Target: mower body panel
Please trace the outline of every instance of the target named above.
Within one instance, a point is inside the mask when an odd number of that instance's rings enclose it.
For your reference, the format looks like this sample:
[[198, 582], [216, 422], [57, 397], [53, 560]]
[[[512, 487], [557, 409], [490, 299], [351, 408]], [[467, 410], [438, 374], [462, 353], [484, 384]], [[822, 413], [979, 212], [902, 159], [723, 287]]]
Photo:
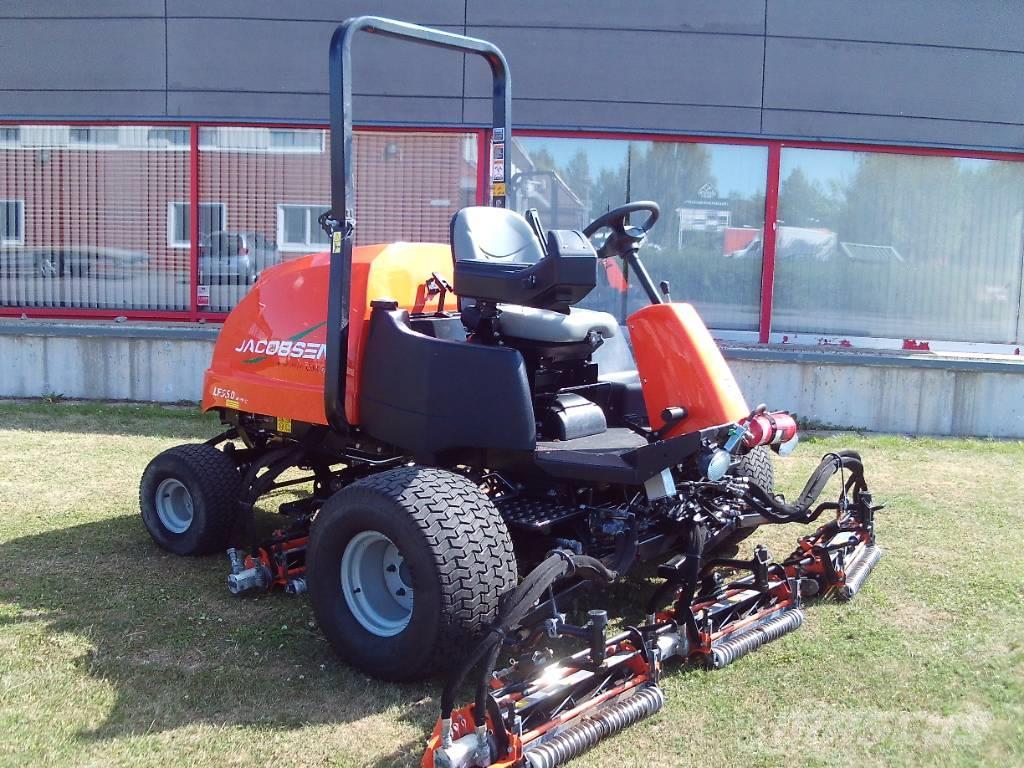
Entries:
[[[412, 327], [408, 311], [376, 309], [372, 314], [360, 354], [361, 384], [359, 391], [360, 424], [363, 431], [427, 463], [433, 463], [441, 453], [463, 449], [531, 452], [536, 444], [535, 417], [525, 363], [520, 352], [512, 348], [479, 344], [422, 334]], [[441, 321], [456, 326], [463, 332], [458, 316]]]
[[686, 303], [666, 303], [646, 306], [633, 313], [627, 320], [649, 420], [652, 429], [660, 429], [664, 425], [663, 410], [672, 407], [685, 407], [688, 415], [666, 432], [666, 437], [675, 437], [711, 427], [738, 422], [750, 414], [750, 410], [730, 369], [713, 338], [693, 306]]
[[[329, 254], [319, 252], [269, 268], [229, 314], [216, 343], [212, 360], [204, 378], [202, 410], [222, 408], [315, 424], [327, 424], [323, 400], [326, 351], [326, 308], [329, 290]], [[363, 348], [370, 317], [370, 303], [377, 298], [393, 298], [401, 308], [420, 313], [436, 307], [438, 297], [429, 295], [425, 284], [436, 273], [450, 282], [453, 263], [448, 245], [396, 243], [357, 247], [353, 255], [345, 393], [347, 421], [354, 425], [359, 423], [359, 386]], [[447, 309], [455, 309], [456, 298], [449, 291], [445, 302]]]

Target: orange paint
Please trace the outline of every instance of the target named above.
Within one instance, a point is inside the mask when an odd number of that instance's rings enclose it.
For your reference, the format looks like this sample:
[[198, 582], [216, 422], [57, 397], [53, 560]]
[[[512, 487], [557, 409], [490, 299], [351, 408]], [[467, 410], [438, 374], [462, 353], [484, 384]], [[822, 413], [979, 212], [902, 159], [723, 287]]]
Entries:
[[[321, 252], [270, 267], [226, 319], [215, 346], [212, 362], [204, 377], [202, 409], [224, 408], [326, 425], [323, 398], [328, 290], [329, 254]], [[452, 278], [452, 257], [447, 245], [398, 243], [354, 248], [353, 255], [346, 388], [346, 415], [351, 424], [358, 424], [358, 384], [364, 337], [372, 299], [388, 297], [397, 300], [402, 308], [415, 312], [436, 310], [437, 298], [428, 296], [424, 285], [434, 271], [450, 282]], [[456, 296], [447, 294], [446, 309], [456, 308]]]
[[627, 319], [650, 424], [655, 429], [665, 425], [660, 415], [666, 407], [683, 406], [689, 414], [666, 434], [671, 437], [710, 427], [737, 422], [749, 415], [750, 410], [720, 350], [694, 308], [687, 303], [668, 303], [643, 307]]
[[[449, 245], [430, 244], [394, 243], [386, 246], [370, 246], [354, 249], [352, 263], [352, 279], [350, 297], [349, 329], [345, 395], [345, 414], [349, 424], [359, 424], [359, 401], [360, 373], [372, 301], [381, 298], [394, 298], [402, 308], [414, 313], [437, 309], [437, 297], [427, 297], [425, 285], [435, 271], [451, 285], [453, 281], [453, 260]], [[446, 295], [445, 310], [457, 309], [457, 297], [449, 291]]]

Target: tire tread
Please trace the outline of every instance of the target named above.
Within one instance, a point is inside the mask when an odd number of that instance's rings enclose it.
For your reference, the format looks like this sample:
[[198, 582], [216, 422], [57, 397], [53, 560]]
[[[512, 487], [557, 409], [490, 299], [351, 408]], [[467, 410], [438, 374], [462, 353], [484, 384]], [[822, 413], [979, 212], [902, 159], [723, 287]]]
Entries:
[[140, 508], [145, 508], [146, 494], [154, 492], [156, 488], [148, 488], [147, 478], [151, 468], [161, 459], [176, 459], [186, 466], [199, 488], [203, 498], [192, 501], [204, 504], [206, 524], [202, 537], [193, 551], [188, 554], [203, 555], [218, 552], [226, 545], [237, 515], [237, 506], [241, 488], [241, 477], [233, 462], [220, 449], [204, 443], [190, 443], [172, 447], [155, 457], [147, 469], [140, 487]]
[[357, 481], [339, 493], [367, 492], [385, 496], [401, 507], [423, 534], [431, 550], [437, 575], [441, 584], [442, 618], [440, 633], [430, 662], [420, 674], [430, 675], [444, 668], [454, 658], [458, 658], [496, 615], [501, 597], [515, 586], [518, 578], [511, 538], [501, 514], [488, 497], [468, 478], [446, 470], [420, 466], [408, 466], [382, 472]]

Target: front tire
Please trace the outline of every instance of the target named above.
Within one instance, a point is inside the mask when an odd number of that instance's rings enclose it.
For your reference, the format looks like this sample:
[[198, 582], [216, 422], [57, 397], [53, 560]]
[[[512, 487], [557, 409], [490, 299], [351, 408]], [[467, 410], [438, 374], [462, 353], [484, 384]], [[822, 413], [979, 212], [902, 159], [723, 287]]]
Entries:
[[155, 542], [161, 547], [178, 555], [202, 555], [224, 550], [236, 517], [241, 489], [241, 477], [233, 462], [223, 451], [207, 444], [186, 444], [171, 448], [157, 455], [146, 468], [140, 484], [140, 508], [144, 524]]
[[[770, 450], [765, 446], [759, 446], [749, 451], [729, 472], [730, 476], [747, 477], [755, 484], [770, 495], [774, 494], [774, 471]], [[735, 549], [738, 545], [756, 532], [757, 528], [743, 528], [735, 531], [726, 538], [716, 549], [721, 550]]]
[[518, 576], [510, 538], [502, 517], [486, 495], [467, 478], [444, 470], [420, 467], [403, 467], [364, 478], [334, 494], [320, 510], [312, 527], [307, 560], [307, 581], [316, 617], [325, 636], [344, 661], [375, 677], [388, 680], [409, 680], [429, 676], [460, 660], [496, 614], [500, 597], [516, 585]]

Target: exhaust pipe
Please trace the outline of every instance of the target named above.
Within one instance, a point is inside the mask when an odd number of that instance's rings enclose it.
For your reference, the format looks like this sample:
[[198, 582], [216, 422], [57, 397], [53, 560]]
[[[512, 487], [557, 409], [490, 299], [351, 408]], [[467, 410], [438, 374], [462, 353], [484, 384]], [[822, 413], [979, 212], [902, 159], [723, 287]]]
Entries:
[[801, 609], [790, 609], [756, 626], [732, 634], [712, 646], [712, 667], [717, 670], [722, 668], [769, 642], [776, 640], [801, 626], [805, 615]]
[[846, 570], [846, 582], [837, 592], [838, 598], [845, 601], [851, 600], [860, 590], [882, 556], [882, 549], [874, 545], [868, 545], [861, 554]]
[[664, 692], [656, 685], [648, 685], [640, 688], [636, 693], [621, 701], [600, 707], [594, 714], [585, 717], [579, 722], [566, 728], [554, 736], [535, 745], [529, 744], [523, 754], [529, 768], [556, 768], [577, 757], [593, 747], [604, 738], [617, 733], [660, 710], [665, 702]]

